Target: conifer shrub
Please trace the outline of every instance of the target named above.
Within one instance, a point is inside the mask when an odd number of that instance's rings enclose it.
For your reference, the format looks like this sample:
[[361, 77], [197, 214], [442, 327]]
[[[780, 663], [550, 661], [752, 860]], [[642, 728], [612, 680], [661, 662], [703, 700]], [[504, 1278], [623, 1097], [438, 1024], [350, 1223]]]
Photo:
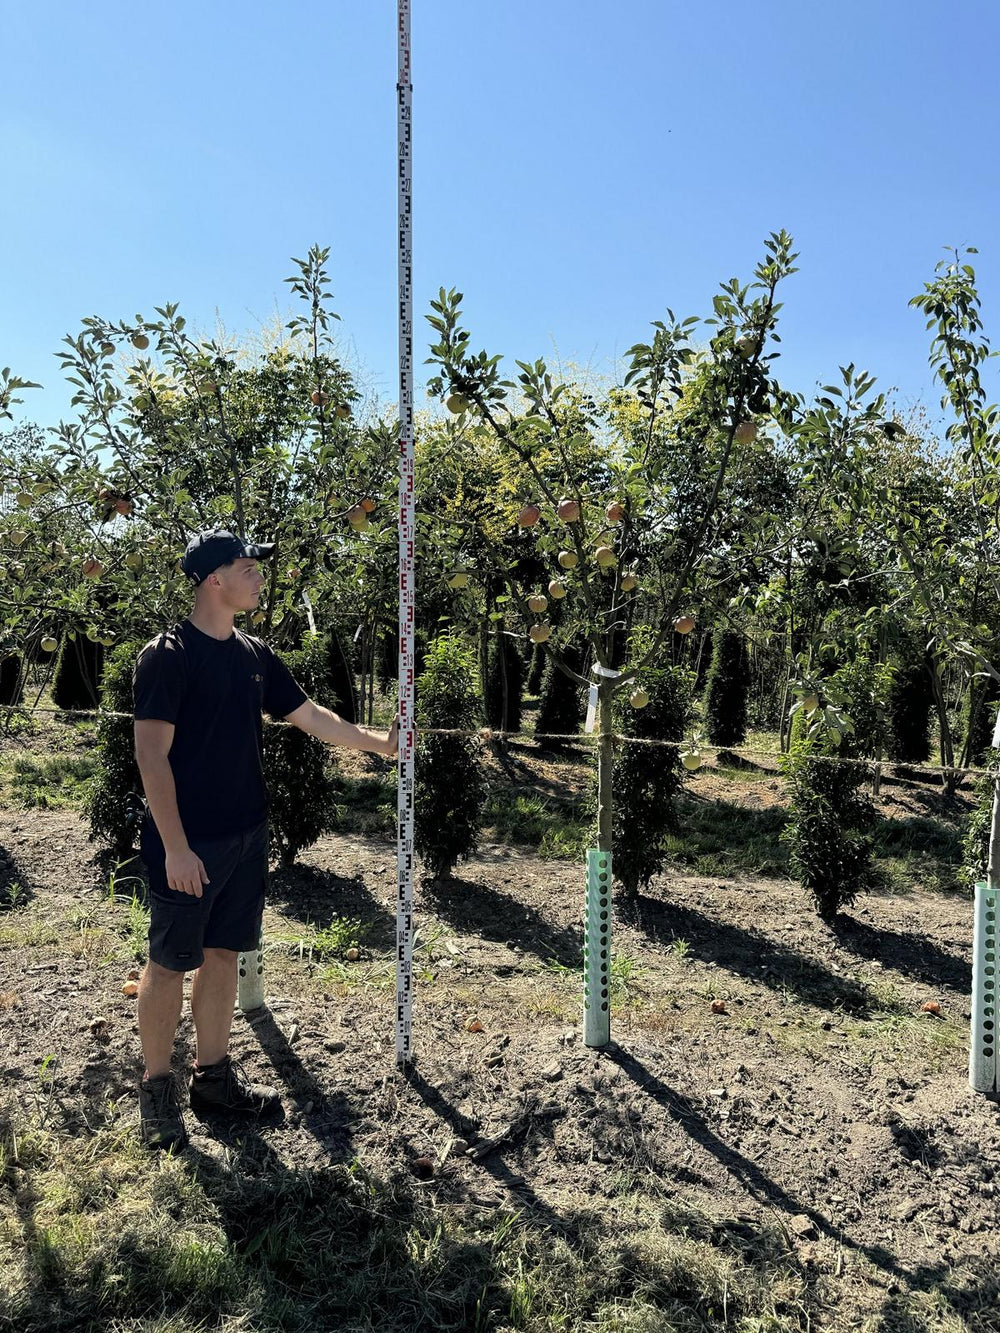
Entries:
[[[677, 827], [675, 800], [684, 776], [678, 749], [671, 746], [640, 746], [625, 743], [616, 752], [613, 775], [614, 808], [612, 865], [614, 875], [628, 896], [636, 896], [665, 865], [665, 836]], [[683, 740], [690, 711], [693, 682], [692, 673], [680, 667], [645, 670], [636, 678], [633, 689], [641, 687], [649, 694], [649, 703], [639, 711], [628, 702], [631, 690], [620, 691], [614, 700], [615, 730], [623, 735], [676, 742]]]
[[467, 859], [478, 846], [486, 789], [476, 736], [427, 735], [427, 728], [472, 730], [480, 724], [480, 702], [477, 691], [478, 666], [476, 652], [455, 635], [444, 634], [428, 645], [424, 670], [416, 681], [418, 736], [415, 772], [415, 846], [430, 876], [436, 879], [449, 877], [460, 859]]
[[730, 628], [715, 632], [711, 664], [707, 675], [705, 713], [708, 738], [713, 745], [726, 747], [742, 744], [746, 737], [750, 681], [750, 667], [745, 638]]
[[529, 664], [525, 687], [529, 695], [537, 696], [541, 689], [548, 658], [548, 654], [540, 644], [533, 644], [529, 638], [528, 643], [530, 647]]
[[836, 745], [828, 727], [812, 727], [801, 709], [794, 720], [790, 750], [782, 760], [790, 799], [788, 823], [781, 836], [789, 848], [791, 866], [803, 887], [813, 894], [819, 916], [830, 923], [863, 892], [880, 881], [875, 867], [871, 831], [875, 818], [874, 806], [861, 789], [871, 772], [864, 763], [831, 762], [827, 760], [859, 760], [877, 753], [883, 737], [889, 670], [862, 658], [840, 669], [825, 682], [822, 702], [843, 713], [853, 725]]
[[330, 704], [346, 722], [357, 723], [358, 711], [350, 649], [346, 644], [335, 626], [331, 626], [325, 638], [325, 667], [324, 676], [326, 691], [338, 703]]
[[20, 654], [11, 652], [0, 659], [0, 705], [16, 705], [20, 703], [23, 695], [23, 660]]
[[988, 756], [987, 771], [979, 775], [974, 788], [975, 804], [968, 820], [962, 842], [962, 875], [970, 887], [987, 879], [989, 845], [994, 797], [998, 772], [1000, 768], [1000, 752], [993, 751]]
[[143, 788], [135, 756], [133, 715], [134, 709], [133, 687], [135, 664], [144, 642], [124, 641], [108, 653], [104, 666], [102, 686], [102, 709], [125, 716], [102, 716], [97, 719], [95, 738], [97, 764], [85, 802], [91, 840], [112, 851], [118, 860], [130, 858], [137, 842], [143, 809]]
[[[490, 638], [486, 682], [484, 694], [486, 723], [492, 728], [516, 733], [521, 727], [524, 680], [524, 666], [521, 655], [510, 636], [500, 631]], [[506, 682], [506, 710], [505, 705], [505, 678]]]
[[78, 632], [74, 638], [64, 635], [59, 647], [53, 676], [52, 695], [53, 701], [58, 708], [65, 710], [92, 710], [100, 703], [104, 655], [103, 647]]
[[[271, 846], [283, 866], [292, 866], [300, 851], [312, 844], [334, 824], [336, 788], [332, 758], [328, 745], [290, 725], [271, 724], [266, 726], [264, 736], [264, 776], [269, 796], [269, 823]], [[343, 700], [337, 698], [329, 682], [330, 643], [309, 635], [298, 650], [284, 650], [280, 656], [296, 681], [314, 702], [333, 709], [343, 718]]]
[[899, 663], [894, 671], [889, 692], [888, 709], [888, 723], [889, 755], [892, 760], [902, 763], [924, 763], [929, 759], [931, 751], [931, 714], [934, 703], [932, 678], [923, 657]]
[[[541, 688], [541, 692], [535, 728], [538, 735], [573, 735], [579, 732], [584, 715], [583, 688], [554, 664], [550, 654], [546, 654], [547, 660]], [[579, 647], [571, 644], [563, 650], [562, 657], [566, 665], [577, 671], [581, 669], [583, 653]], [[560, 749], [563, 742], [540, 739], [539, 744], [544, 749]]]

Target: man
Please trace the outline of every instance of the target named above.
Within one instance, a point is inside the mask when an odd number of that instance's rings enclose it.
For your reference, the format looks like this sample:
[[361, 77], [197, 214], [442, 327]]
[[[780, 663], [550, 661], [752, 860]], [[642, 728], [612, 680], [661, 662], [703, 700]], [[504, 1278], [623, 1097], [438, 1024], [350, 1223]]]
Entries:
[[273, 544], [248, 545], [226, 530], [208, 530], [190, 541], [180, 566], [197, 589], [189, 618], [149, 643], [138, 657], [134, 681], [135, 749], [148, 807], [141, 834], [141, 853], [148, 870], [150, 913], [149, 960], [140, 982], [137, 1017], [146, 1069], [140, 1086], [141, 1140], [152, 1147], [181, 1149], [188, 1141], [170, 1063], [182, 1003], [185, 972], [194, 971], [190, 1003], [197, 1037], [196, 1062], [189, 1081], [191, 1109], [258, 1113], [279, 1108], [276, 1090], [252, 1084], [227, 1054], [237, 989], [237, 954], [257, 949], [268, 869], [267, 797], [262, 768], [262, 709], [328, 743], [393, 756], [397, 749], [397, 725], [386, 736], [349, 723], [309, 700], [276, 655], [261, 641], [234, 628], [235, 615], [256, 609], [264, 583], [257, 561], [273, 554]]

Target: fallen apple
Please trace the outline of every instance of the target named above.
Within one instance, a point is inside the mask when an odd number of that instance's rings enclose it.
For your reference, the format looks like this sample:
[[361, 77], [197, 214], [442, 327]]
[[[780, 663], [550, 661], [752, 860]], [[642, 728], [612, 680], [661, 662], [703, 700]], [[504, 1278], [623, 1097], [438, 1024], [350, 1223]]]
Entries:
[[50, 653], [54, 652], [58, 646], [57, 641], [53, 636], [46, 636], [41, 641], [40, 645], [43, 651]]
[[927, 1000], [921, 1007], [921, 1011], [935, 1015], [940, 1015], [941, 1011], [940, 1003], [934, 1000]]
[[448, 579], [448, 587], [456, 590], [460, 590], [464, 589], [468, 586], [470, 579], [468, 572], [464, 571], [457, 571]]
[[541, 511], [537, 505], [531, 504], [527, 504], [521, 510], [518, 516], [518, 525], [524, 528], [530, 528], [537, 524], [541, 515]]
[[357, 962], [360, 958], [360, 951], [357, 947], [353, 947], [348, 948], [345, 954], [346, 960], [349, 962]]
[[574, 551], [564, 550], [559, 552], [557, 559], [560, 566], [566, 569], [572, 569], [576, 567], [578, 563], [578, 556]]
[[90, 557], [84, 560], [82, 567], [83, 574], [86, 578], [96, 580], [101, 576], [104, 567], [100, 560], [94, 557]]
[[690, 616], [685, 614], [679, 617], [675, 620], [673, 628], [676, 633], [683, 635], [689, 634], [695, 625], [694, 619]]
[[457, 392], [450, 394], [446, 401], [446, 407], [452, 413], [458, 415], [464, 413], [468, 408], [469, 404], [468, 400], [464, 394]]
[[533, 594], [527, 598], [528, 608], [535, 613], [540, 613], [545, 611], [547, 607], [547, 598], [541, 594]]
[[149, 339], [143, 332], [135, 332], [131, 337], [132, 344], [137, 350], [144, 351], [149, 347]]
[[681, 758], [684, 768], [689, 771], [696, 771], [702, 766], [702, 758], [699, 752], [689, 751], [682, 754]]
[[531, 626], [529, 630], [529, 637], [535, 644], [542, 643], [548, 640], [551, 634], [551, 625], [547, 622]]
[[613, 550], [608, 546], [599, 546], [595, 553], [596, 562], [601, 569], [608, 569], [614, 566], [616, 562], [616, 558]]
[[637, 588], [638, 584], [638, 577], [633, 573], [629, 573], [624, 575], [621, 581], [621, 589], [625, 592], [630, 592]]
[[569, 523], [578, 521], [580, 516], [580, 505], [578, 501], [568, 498], [564, 498], [559, 501], [557, 508], [558, 517], [564, 522]]
[[632, 707], [638, 710], [646, 707], [649, 702], [649, 697], [648, 693], [645, 689], [639, 688], [632, 692], [629, 701]]
[[757, 427], [753, 422], [745, 421], [739, 424], [736, 429], [734, 438], [737, 443], [742, 445], [751, 443], [757, 438]]
[[566, 596], [567, 590], [566, 586], [561, 580], [552, 580], [548, 585], [548, 592], [550, 597], [554, 600], [561, 600]]
[[624, 517], [625, 509], [623, 505], [619, 502], [615, 501], [608, 505], [605, 512], [607, 521], [612, 524], [617, 524]]

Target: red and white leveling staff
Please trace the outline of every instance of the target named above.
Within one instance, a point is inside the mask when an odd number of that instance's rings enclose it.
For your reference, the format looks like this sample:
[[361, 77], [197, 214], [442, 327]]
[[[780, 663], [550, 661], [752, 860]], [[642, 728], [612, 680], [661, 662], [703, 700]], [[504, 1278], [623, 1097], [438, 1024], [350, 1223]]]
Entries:
[[399, 701], [397, 892], [396, 1065], [405, 1066], [412, 1057], [412, 999], [414, 811], [414, 621], [415, 605], [414, 426], [413, 403], [411, 147], [410, 0], [398, 0], [398, 271], [399, 293], [399, 502]]

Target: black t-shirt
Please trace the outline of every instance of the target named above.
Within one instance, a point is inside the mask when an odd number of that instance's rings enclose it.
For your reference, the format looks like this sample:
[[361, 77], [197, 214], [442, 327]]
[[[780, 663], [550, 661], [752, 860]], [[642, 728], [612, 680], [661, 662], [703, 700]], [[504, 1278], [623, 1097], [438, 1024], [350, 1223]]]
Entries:
[[[139, 655], [134, 676], [134, 713], [136, 720], [162, 720], [176, 727], [168, 757], [176, 784], [178, 810], [186, 836], [222, 837], [250, 829], [266, 818], [267, 796], [262, 763], [263, 737], [261, 709], [278, 718], [286, 717], [308, 699], [279, 658], [261, 640], [236, 631], [226, 640], [213, 639], [186, 620], [148, 643]], [[146, 834], [156, 836], [151, 816], [147, 815]]]

